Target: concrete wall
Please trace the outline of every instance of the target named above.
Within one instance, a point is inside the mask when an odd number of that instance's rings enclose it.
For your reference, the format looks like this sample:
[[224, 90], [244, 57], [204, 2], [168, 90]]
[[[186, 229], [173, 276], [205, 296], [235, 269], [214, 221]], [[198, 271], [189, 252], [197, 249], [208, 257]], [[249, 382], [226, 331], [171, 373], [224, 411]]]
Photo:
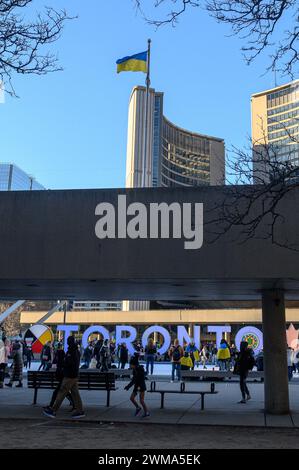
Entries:
[[[241, 299], [260, 298], [261, 288], [285, 288], [289, 298], [298, 298], [299, 274], [299, 252], [272, 245], [271, 240], [253, 239], [243, 244], [238, 243], [238, 229], [220, 238], [217, 242], [211, 243], [211, 234], [218, 226], [218, 222], [204, 226], [204, 246], [198, 250], [186, 250], [182, 239], [111, 239], [99, 240], [95, 235], [95, 225], [98, 218], [95, 214], [96, 205], [101, 202], [110, 202], [116, 205], [118, 194], [127, 194], [127, 202], [142, 202], [146, 204], [153, 202], [200, 202], [204, 204], [204, 219], [206, 223], [210, 220], [219, 217], [218, 208], [228, 190], [220, 187], [201, 188], [106, 190], [88, 190], [17, 192], [0, 193], [0, 298], [61, 299], [119, 299], [124, 298], [132, 300], [161, 299]], [[292, 243], [299, 241], [299, 221], [295, 208], [299, 206], [299, 190], [294, 190], [284, 200], [280, 210], [286, 216], [277, 229], [278, 238]]]

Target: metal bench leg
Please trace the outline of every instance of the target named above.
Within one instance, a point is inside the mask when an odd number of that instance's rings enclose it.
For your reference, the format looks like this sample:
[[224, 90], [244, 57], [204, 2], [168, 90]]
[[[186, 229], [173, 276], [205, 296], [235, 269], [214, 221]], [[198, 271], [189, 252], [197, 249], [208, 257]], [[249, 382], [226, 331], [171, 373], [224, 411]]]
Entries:
[[204, 410], [204, 400], [205, 394], [202, 393], [201, 396], [201, 410]]
[[110, 390], [107, 390], [107, 397], [106, 406], [109, 407], [110, 405]]
[[160, 408], [163, 409], [164, 407], [164, 397], [165, 393], [164, 392], [160, 392], [161, 394], [161, 404]]
[[34, 396], [33, 405], [36, 405], [37, 401], [37, 398], [38, 388], [35, 388], [34, 391]]

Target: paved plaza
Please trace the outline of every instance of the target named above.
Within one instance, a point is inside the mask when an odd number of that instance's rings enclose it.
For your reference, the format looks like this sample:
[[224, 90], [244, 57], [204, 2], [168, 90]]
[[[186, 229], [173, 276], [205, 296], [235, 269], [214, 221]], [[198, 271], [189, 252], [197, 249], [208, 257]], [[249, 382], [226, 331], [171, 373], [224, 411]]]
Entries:
[[[146, 393], [146, 399], [152, 415], [148, 418], [144, 419], [134, 416], [134, 409], [129, 400], [130, 392], [123, 390], [128, 381], [120, 380], [116, 382], [117, 391], [111, 392], [111, 406], [106, 408], [106, 392], [98, 391], [80, 391], [86, 414], [85, 422], [121, 422], [132, 423], [141, 422], [161, 424], [179, 424], [198, 425], [231, 426], [280, 427], [299, 428], [299, 381], [296, 377], [289, 385], [291, 410], [289, 415], [280, 416], [265, 414], [263, 409], [264, 387], [261, 382], [247, 382], [253, 399], [244, 404], [238, 404], [240, 397], [239, 385], [237, 381], [216, 382], [215, 386], [218, 393], [214, 395], [206, 395], [204, 411], [200, 409], [200, 395], [174, 394], [165, 395], [165, 408], [160, 410], [160, 394], [154, 393]], [[38, 390], [37, 405], [32, 405], [33, 399], [33, 389], [28, 389], [25, 378], [23, 388], [4, 388], [0, 390], [0, 419], [45, 419], [42, 414], [42, 406], [48, 405], [52, 390]], [[186, 390], [197, 390], [202, 391], [210, 389], [210, 382], [186, 382]], [[168, 377], [164, 375], [161, 382], [157, 382], [157, 389], [179, 390], [179, 384], [168, 381]], [[70, 420], [69, 407], [65, 401], [58, 413], [56, 420]]]

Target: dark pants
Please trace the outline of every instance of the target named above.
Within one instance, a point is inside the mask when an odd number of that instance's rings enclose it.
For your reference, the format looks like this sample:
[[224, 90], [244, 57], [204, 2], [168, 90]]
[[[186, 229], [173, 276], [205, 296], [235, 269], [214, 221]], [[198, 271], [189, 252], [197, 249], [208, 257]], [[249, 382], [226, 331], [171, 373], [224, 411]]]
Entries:
[[292, 379], [293, 373], [293, 366], [288, 366], [288, 380], [290, 381]]
[[240, 388], [242, 395], [242, 399], [244, 400], [246, 399], [246, 395], [249, 396], [250, 394], [247, 386], [246, 381], [248, 374], [248, 372], [242, 372], [244, 373], [240, 373]]
[[151, 371], [151, 375], [153, 374], [154, 366], [154, 362], [155, 356], [152, 354], [148, 354], [146, 358], [146, 371], [147, 375], [149, 372], [149, 368]]

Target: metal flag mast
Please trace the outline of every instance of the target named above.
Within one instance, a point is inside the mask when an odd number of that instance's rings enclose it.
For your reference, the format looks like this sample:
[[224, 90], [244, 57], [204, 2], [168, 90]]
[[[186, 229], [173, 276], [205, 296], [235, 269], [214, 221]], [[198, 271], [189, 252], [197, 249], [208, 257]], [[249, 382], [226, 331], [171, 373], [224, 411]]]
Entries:
[[146, 187], [146, 183], [147, 159], [147, 153], [148, 145], [147, 147], [148, 134], [149, 112], [149, 101], [150, 79], [150, 57], [151, 43], [151, 39], [148, 39], [147, 62], [146, 88], [146, 100], [145, 104], [144, 137], [144, 147], [142, 167], [142, 187]]

